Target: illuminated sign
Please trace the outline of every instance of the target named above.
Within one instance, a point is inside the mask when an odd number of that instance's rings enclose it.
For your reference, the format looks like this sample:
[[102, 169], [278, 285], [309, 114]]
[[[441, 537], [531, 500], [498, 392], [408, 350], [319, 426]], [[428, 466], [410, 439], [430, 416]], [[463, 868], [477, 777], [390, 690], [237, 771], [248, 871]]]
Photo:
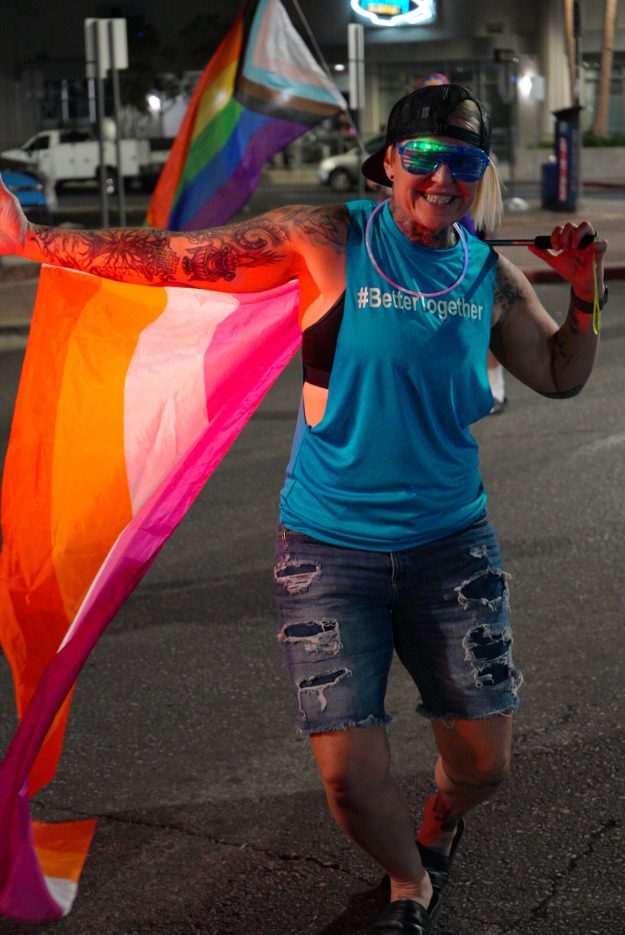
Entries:
[[359, 14], [367, 18], [376, 25], [385, 26], [416, 25], [423, 25], [433, 22], [436, 17], [436, 0], [351, 0], [351, 6]]

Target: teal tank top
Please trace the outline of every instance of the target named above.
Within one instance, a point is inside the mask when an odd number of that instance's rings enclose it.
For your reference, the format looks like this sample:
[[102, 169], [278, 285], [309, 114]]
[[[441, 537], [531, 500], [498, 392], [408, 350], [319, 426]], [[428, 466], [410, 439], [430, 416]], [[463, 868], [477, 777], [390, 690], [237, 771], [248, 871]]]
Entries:
[[[336, 545], [374, 551], [397, 551], [438, 539], [468, 526], [485, 511], [486, 495], [480, 477], [477, 445], [469, 426], [488, 413], [493, 403], [486, 372], [497, 256], [477, 238], [466, 233], [470, 263], [461, 284], [441, 297], [418, 299], [390, 285], [373, 267], [365, 248], [365, 225], [375, 205], [372, 201], [355, 201], [348, 204], [350, 222], [346, 253], [346, 291], [344, 312], [329, 384], [327, 406], [322, 421], [313, 427], [308, 426], [301, 406], [280, 503], [280, 521], [289, 528]], [[446, 289], [462, 272], [464, 254], [461, 242], [449, 250], [431, 249], [411, 241], [397, 229], [387, 203], [371, 222], [370, 242], [377, 264], [390, 279], [410, 290], [431, 293]]]

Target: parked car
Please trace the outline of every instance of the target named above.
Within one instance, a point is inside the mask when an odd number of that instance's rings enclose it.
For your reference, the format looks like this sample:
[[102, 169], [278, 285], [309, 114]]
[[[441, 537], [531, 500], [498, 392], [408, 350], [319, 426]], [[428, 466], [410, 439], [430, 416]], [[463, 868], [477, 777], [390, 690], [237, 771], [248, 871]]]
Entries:
[[[362, 160], [360, 148], [357, 146], [340, 155], [332, 156], [321, 161], [318, 168], [318, 177], [321, 183], [329, 185], [333, 191], [342, 193], [350, 191], [357, 187], [360, 173], [360, 168]], [[379, 135], [365, 142], [365, 147], [367, 155], [372, 153], [384, 145], [386, 135]]]
[[0, 158], [0, 173], [5, 184], [11, 193], [15, 195], [28, 218], [35, 223], [51, 224], [53, 212], [56, 207], [56, 200], [53, 187], [47, 178], [42, 174], [33, 169], [22, 166], [12, 160]]

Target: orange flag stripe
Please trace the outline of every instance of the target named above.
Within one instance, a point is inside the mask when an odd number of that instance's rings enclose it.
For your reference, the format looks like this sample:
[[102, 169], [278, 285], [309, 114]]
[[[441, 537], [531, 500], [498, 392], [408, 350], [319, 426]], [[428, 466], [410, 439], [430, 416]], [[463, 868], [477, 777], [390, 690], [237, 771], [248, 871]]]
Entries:
[[33, 841], [43, 874], [48, 877], [68, 880], [78, 883], [96, 825], [96, 819], [49, 824], [32, 821]]
[[[68, 619], [72, 621], [90, 585], [120, 532], [132, 519], [132, 511], [125, 465], [123, 412], [126, 375], [141, 332], [161, 314], [167, 303], [167, 292], [160, 288], [151, 289], [148, 303], [144, 286], [110, 284], [110, 297], [104, 308], [99, 297], [87, 304], [70, 338], [66, 358], [68, 378], [61, 382], [57, 412], [56, 439], [53, 459], [51, 517], [55, 548], [53, 558], [57, 579]], [[92, 355], [94, 346], [98, 348], [97, 358]]]
[[[79, 277], [69, 302], [51, 325], [42, 325], [43, 334], [29, 344], [23, 367], [23, 377], [35, 371], [40, 389], [37, 401], [17, 399], [14, 422], [21, 432], [20, 444], [9, 451], [5, 465], [3, 491], [11, 491], [11, 497], [3, 497], [2, 511], [3, 521], [2, 581], [8, 584], [15, 626], [9, 642], [10, 664], [29, 658], [30, 666], [18, 674], [18, 711], [21, 716], [40, 678], [43, 667], [62, 639], [67, 625], [62, 609], [58, 586], [52, 565], [41, 566], [41, 556], [51, 551], [51, 479], [58, 396], [65, 368], [65, 354], [72, 332], [86, 302], [99, 288], [98, 280]], [[46, 356], [46, 366], [42, 365], [46, 342], [53, 337], [62, 350], [52, 363]], [[37, 472], [24, 469], [34, 450], [38, 450]], [[37, 518], [24, 526], [22, 506], [28, 502], [30, 513]], [[50, 278], [55, 282], [60, 271], [54, 271]], [[19, 556], [19, 568], [10, 564]]]

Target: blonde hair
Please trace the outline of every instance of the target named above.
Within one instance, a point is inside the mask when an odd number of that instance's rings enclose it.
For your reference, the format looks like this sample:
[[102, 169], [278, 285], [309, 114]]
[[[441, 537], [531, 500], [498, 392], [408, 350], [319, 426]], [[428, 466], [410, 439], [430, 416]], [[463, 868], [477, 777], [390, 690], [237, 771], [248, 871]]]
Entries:
[[[504, 211], [502, 191], [503, 183], [499, 172], [491, 154], [489, 164], [478, 185], [476, 195], [470, 210], [470, 214], [477, 229], [483, 231], [493, 231], [501, 222]], [[455, 117], [467, 123], [473, 132], [480, 133], [482, 118], [478, 108], [474, 101], [464, 100], [458, 105], [450, 116]]]
[[504, 211], [502, 192], [503, 183], [499, 171], [491, 159], [478, 185], [477, 192], [470, 210], [471, 216], [477, 230], [484, 231], [492, 231], [501, 223]]

